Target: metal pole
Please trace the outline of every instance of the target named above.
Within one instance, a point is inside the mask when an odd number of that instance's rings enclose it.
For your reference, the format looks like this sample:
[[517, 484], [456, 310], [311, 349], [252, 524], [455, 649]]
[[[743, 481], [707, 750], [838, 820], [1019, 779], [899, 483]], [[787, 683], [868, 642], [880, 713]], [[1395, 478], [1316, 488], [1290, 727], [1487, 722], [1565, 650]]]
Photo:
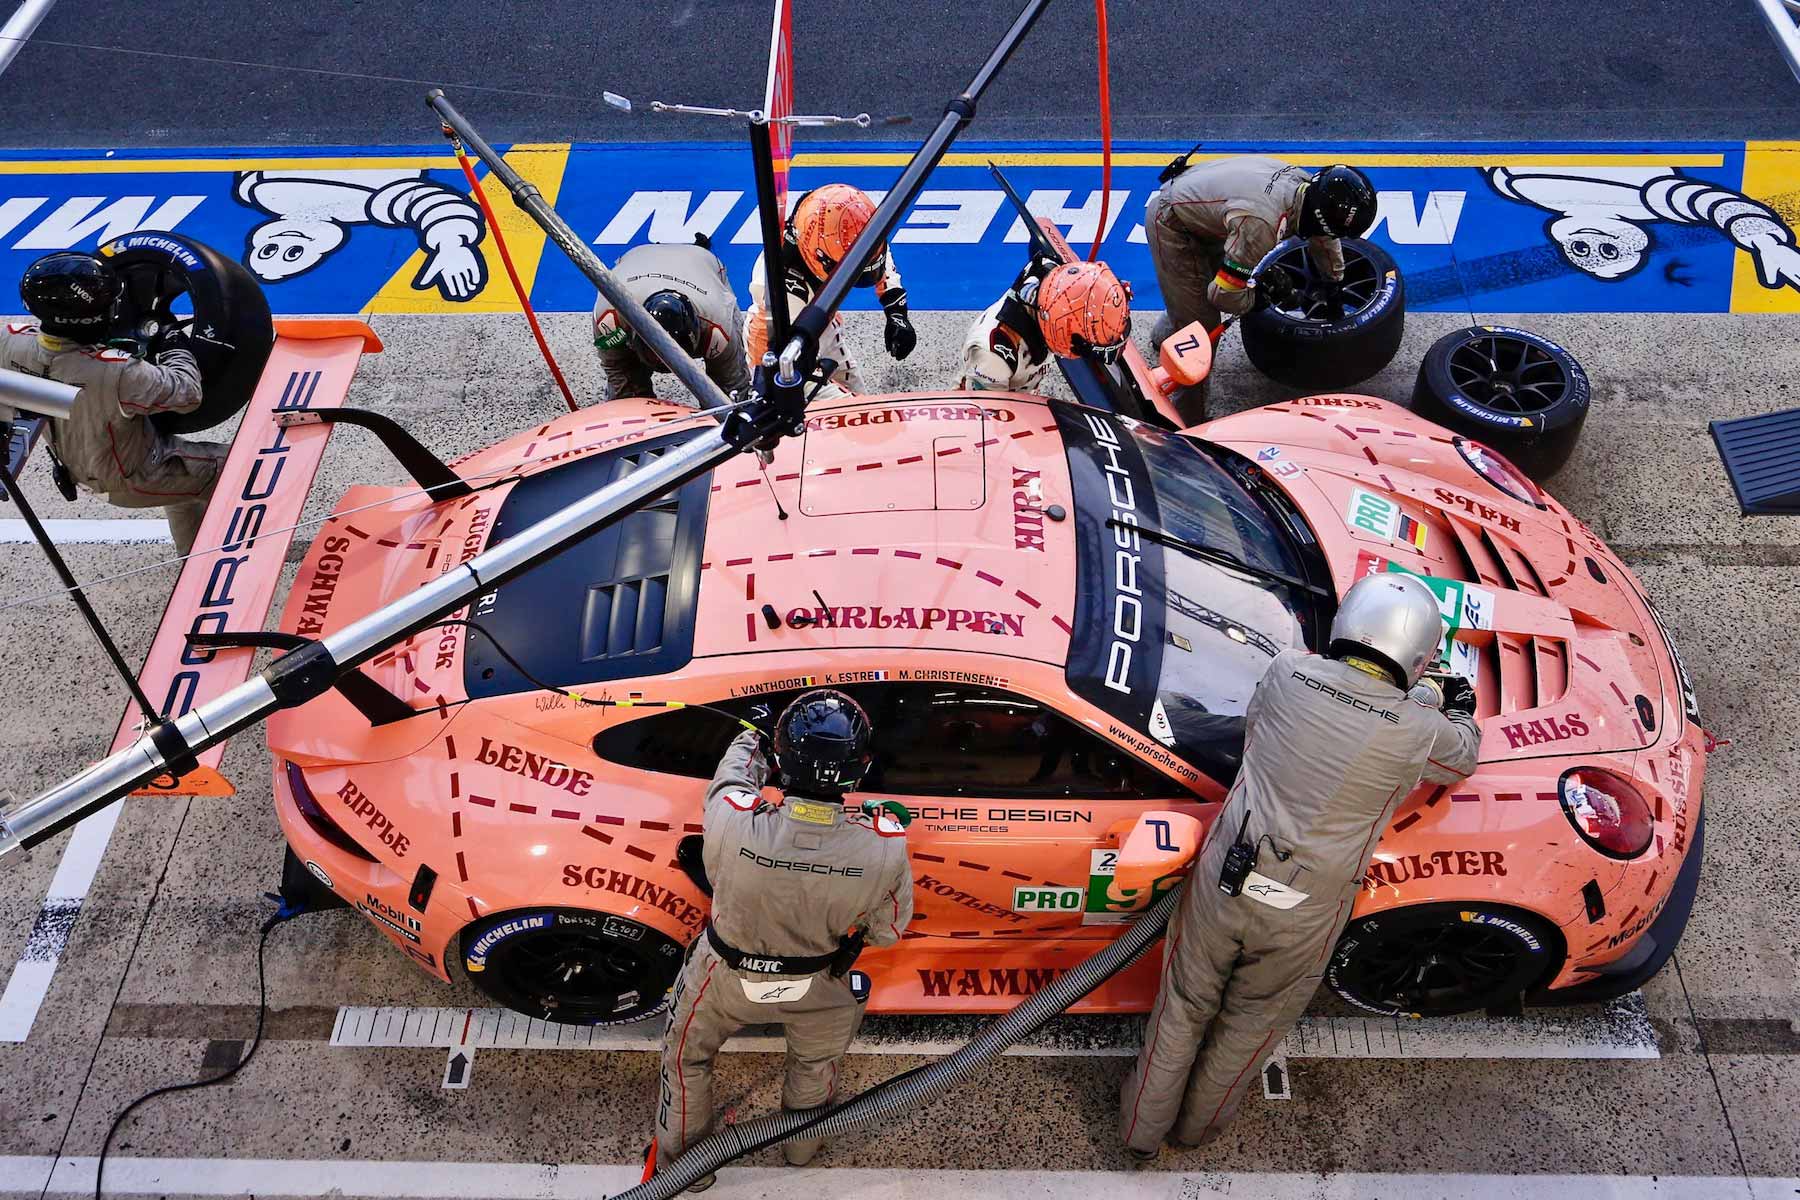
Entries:
[[785, 212], [779, 211], [773, 168], [773, 127], [763, 121], [751, 123], [749, 130], [763, 246], [766, 294], [768, 298], [768, 331], [767, 346], [785, 346], [790, 336], [790, 318], [783, 278], [782, 252], [784, 241]]
[[1791, 6], [1780, 0], [1756, 0], [1757, 5], [1775, 40], [1778, 48], [1795, 78], [1800, 81], [1800, 28], [1796, 28], [1796, 16]]
[[464, 142], [507, 187], [517, 205], [535, 221], [612, 304], [632, 330], [691, 391], [704, 409], [725, 408], [732, 402], [707, 375], [703, 364], [691, 357], [617, 280], [585, 243], [544, 200], [538, 188], [520, 176], [463, 118], [440, 88], [427, 92], [428, 105], [440, 116], [445, 129]]
[[4, 73], [55, 3], [55, 0], [24, 0], [0, 30], [0, 73]]
[[342, 672], [369, 660], [384, 648], [460, 608], [573, 543], [737, 454], [739, 449], [721, 428], [711, 428], [620, 480], [555, 512], [414, 592], [279, 660], [245, 683], [146, 734], [130, 746], [0, 816], [0, 856], [33, 846], [169, 770], [171, 763], [211, 747], [283, 707], [295, 707], [323, 693]]
[[794, 336], [782, 353], [785, 361], [797, 360], [810, 371], [820, 336], [860, 276], [922, 189], [926, 180], [963, 127], [973, 118], [978, 100], [1047, 7], [1049, 0], [1030, 0], [962, 93], [946, 106], [945, 114], [884, 199], [872, 219], [812, 303], [796, 318]]
[[39, 519], [10, 470], [4, 455], [0, 455], [0, 481], [4, 486], [6, 496], [12, 500], [75, 605], [83, 617], [148, 722], [156, 723], [161, 717], [144, 692], [134, 672], [126, 661]]

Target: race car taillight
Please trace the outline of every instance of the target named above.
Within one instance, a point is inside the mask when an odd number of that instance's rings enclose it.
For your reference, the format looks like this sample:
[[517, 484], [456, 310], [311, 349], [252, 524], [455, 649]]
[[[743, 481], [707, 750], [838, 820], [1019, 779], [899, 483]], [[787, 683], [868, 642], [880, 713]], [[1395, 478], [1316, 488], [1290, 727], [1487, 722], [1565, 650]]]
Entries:
[[1546, 508], [1542, 492], [1527, 476], [1502, 455], [1479, 442], [1457, 436], [1453, 441], [1465, 461], [1478, 475], [1505, 494], [1540, 509]]
[[328, 816], [311, 791], [300, 768], [295, 763], [284, 763], [286, 779], [298, 811], [313, 831], [336, 848], [365, 861], [376, 862], [377, 858], [364, 849]]
[[1640, 856], [1649, 846], [1654, 833], [1651, 807], [1633, 785], [1623, 778], [1603, 769], [1591, 767], [1577, 767], [1564, 772], [1559, 782], [1559, 796], [1564, 813], [1583, 840], [1596, 851], [1610, 858], [1625, 860]]

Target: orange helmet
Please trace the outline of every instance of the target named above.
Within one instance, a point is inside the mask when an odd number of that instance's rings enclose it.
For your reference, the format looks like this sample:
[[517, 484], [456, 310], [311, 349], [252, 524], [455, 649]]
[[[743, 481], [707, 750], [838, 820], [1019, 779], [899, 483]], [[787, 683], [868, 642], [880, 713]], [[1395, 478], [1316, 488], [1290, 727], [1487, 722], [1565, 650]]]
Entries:
[[[875, 213], [876, 206], [868, 195], [854, 186], [840, 183], [824, 185], [807, 193], [799, 200], [790, 219], [792, 235], [809, 272], [819, 279], [827, 278], [844, 259]], [[857, 281], [857, 286], [872, 286], [885, 271], [885, 249], [884, 245], [868, 270]]]
[[1076, 357], [1091, 349], [1108, 363], [1114, 359], [1125, 344], [1130, 332], [1129, 291], [1105, 263], [1080, 262], [1055, 266], [1039, 283], [1035, 300], [1040, 328], [1048, 347], [1059, 356]]

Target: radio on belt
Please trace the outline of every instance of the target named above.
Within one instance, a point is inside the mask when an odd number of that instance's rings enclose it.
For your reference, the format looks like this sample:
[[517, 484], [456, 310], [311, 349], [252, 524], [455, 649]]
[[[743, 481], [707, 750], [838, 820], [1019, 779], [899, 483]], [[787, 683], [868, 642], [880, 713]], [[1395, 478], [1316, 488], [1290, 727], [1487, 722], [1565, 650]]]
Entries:
[[1220, 891], [1229, 896], [1235, 897], [1240, 895], [1248, 875], [1255, 865], [1257, 857], [1257, 846], [1244, 840], [1250, 813], [1246, 811], [1235, 841], [1228, 851], [1221, 869], [1218, 885]]

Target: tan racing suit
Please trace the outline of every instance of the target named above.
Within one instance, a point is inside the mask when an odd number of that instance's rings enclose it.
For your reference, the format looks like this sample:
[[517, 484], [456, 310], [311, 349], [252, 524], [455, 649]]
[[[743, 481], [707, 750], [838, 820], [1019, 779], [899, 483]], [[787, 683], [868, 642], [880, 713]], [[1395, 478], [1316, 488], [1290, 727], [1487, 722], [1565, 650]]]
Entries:
[[[1146, 237], [1167, 312], [1152, 334], [1153, 348], [1170, 332], [1199, 319], [1211, 330], [1220, 324], [1224, 313], [1241, 314], [1253, 307], [1255, 296], [1250, 281], [1260, 261], [1298, 225], [1304, 189], [1312, 177], [1306, 170], [1267, 156], [1239, 156], [1193, 164], [1153, 192], [1146, 205]], [[1336, 238], [1320, 237], [1311, 240], [1311, 256], [1328, 278], [1341, 279], [1344, 268], [1341, 247]]]
[[[707, 375], [730, 397], [748, 386], [750, 375], [742, 339], [743, 318], [723, 264], [708, 248], [695, 244], [645, 244], [623, 254], [613, 269], [613, 274], [640, 303], [659, 291], [675, 291], [688, 299], [702, 325], [703, 354]], [[601, 295], [594, 308], [594, 338], [606, 377], [608, 398], [655, 397], [651, 377], [654, 369], [637, 350], [635, 340], [623, 329], [609, 301]]]
[[838, 1064], [860, 1025], [863, 1009], [847, 974], [833, 974], [829, 962], [851, 930], [862, 930], [868, 946], [897, 943], [913, 915], [913, 884], [904, 828], [884, 814], [879, 821], [839, 803], [795, 796], [769, 803], [760, 792], [770, 773], [754, 733], [744, 732], [728, 748], [705, 798], [703, 863], [714, 890], [709, 928], [693, 945], [677, 983], [662, 1053], [656, 1139], [664, 1163], [710, 1130], [714, 1117], [712, 1083], [714, 1059], [725, 1041], [747, 1024], [782, 1024], [788, 1045], [782, 1107], [797, 1111], [827, 1104], [834, 1092]]
[[[1146, 1027], [1144, 1048], [1122, 1087], [1121, 1136], [1134, 1151], [1155, 1151], [1170, 1132], [1179, 1145], [1199, 1145], [1215, 1137], [1232, 1118], [1265, 1059], [1305, 1010], [1350, 913], [1363, 874], [1394, 810], [1422, 781], [1452, 784], [1471, 774], [1476, 765], [1480, 734], [1472, 716], [1441, 711], [1348, 663], [1289, 649], [1276, 656], [1255, 690], [1246, 713], [1246, 745], [1239, 775], [1190, 875], [1167, 935], [1160, 990]], [[1258, 847], [1256, 863], [1240, 895], [1228, 896], [1218, 886], [1224, 858], [1242, 828], [1244, 841]]]
[[229, 446], [164, 435], [147, 418], [158, 412], [192, 412], [202, 401], [200, 373], [192, 354], [184, 349], [166, 349], [154, 363], [107, 346], [82, 343], [42, 333], [34, 323], [11, 322], [0, 335], [0, 366], [79, 387], [70, 420], [50, 422], [50, 433], [57, 456], [83, 488], [104, 494], [111, 503], [124, 508], [164, 507], [178, 553], [187, 554], [192, 545]]
[[965, 390], [984, 390], [1030, 392], [1037, 389], [1053, 358], [1040, 330], [1033, 304], [1042, 272], [1053, 264], [1047, 262], [1029, 264], [1006, 292], [975, 319], [966, 335], [963, 354], [964, 373], [959, 386]]
[[[749, 288], [752, 302], [745, 321], [745, 342], [747, 362], [752, 372], [768, 350], [768, 299], [764, 256], [759, 255], [754, 267]], [[850, 357], [844, 341], [841, 316], [834, 315], [820, 340], [818, 356], [833, 360], [837, 365], [830, 378], [851, 392], [861, 394], [868, 391], [858, 363]], [[795, 246], [785, 242], [783, 279], [790, 320], [797, 317], [823, 286], [805, 267]], [[905, 295], [900, 274], [891, 251], [887, 254], [885, 271], [876, 285], [877, 296], [885, 308], [897, 297], [903, 304]]]

